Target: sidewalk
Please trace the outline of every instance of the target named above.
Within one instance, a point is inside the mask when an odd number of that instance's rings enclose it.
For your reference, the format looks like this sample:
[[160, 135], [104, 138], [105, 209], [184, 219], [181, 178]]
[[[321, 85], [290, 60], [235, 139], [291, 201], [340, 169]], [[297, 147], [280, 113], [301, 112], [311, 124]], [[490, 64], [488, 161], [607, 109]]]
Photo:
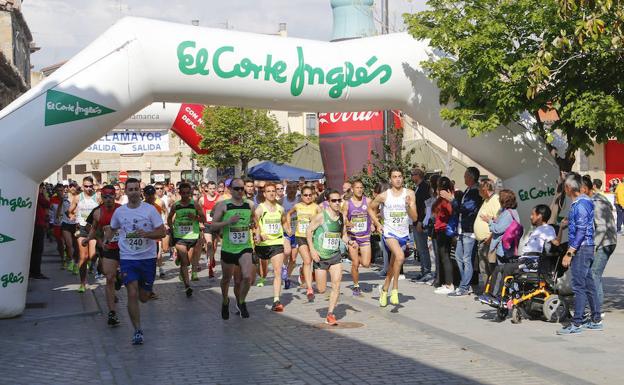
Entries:
[[203, 269], [192, 298], [185, 298], [174, 264], [167, 261], [167, 278], [156, 282], [155, 289], [161, 298], [141, 306], [146, 341], [144, 346], [130, 346], [132, 330], [125, 308], [125, 291], [120, 290], [119, 314], [123, 325], [114, 329], [107, 328], [104, 295], [101, 285], [84, 294], [77, 294], [78, 278], [59, 269], [58, 257], [44, 256], [43, 272], [52, 278], [48, 281], [30, 281], [28, 304], [35, 305], [18, 318], [0, 321], [2, 382], [13, 384], [250, 384], [255, 383], [308, 384], [385, 384], [407, 383], [494, 384], [616, 384], [620, 383], [619, 365], [624, 348], [624, 288], [624, 248], [620, 247], [612, 257], [605, 273], [607, 313], [604, 332], [585, 333], [579, 336], [559, 337], [554, 334], [560, 325], [536, 321], [524, 321], [518, 325], [493, 322], [490, 309], [469, 298], [448, 298], [435, 295], [429, 286], [400, 281], [401, 305], [378, 308], [376, 285], [382, 282], [374, 271], [364, 271], [361, 278], [372, 291], [359, 298], [353, 297], [347, 287], [350, 276], [345, 273], [339, 305], [335, 312], [344, 328], [328, 328], [322, 323], [328, 307], [324, 295], [317, 295], [315, 303], [308, 304], [304, 293], [291, 288], [282, 295], [287, 309], [281, 315], [270, 312], [272, 286], [252, 287], [248, 300], [251, 318], [243, 320], [236, 316], [232, 300], [230, 321], [220, 319], [220, 292], [218, 279], [208, 279]]

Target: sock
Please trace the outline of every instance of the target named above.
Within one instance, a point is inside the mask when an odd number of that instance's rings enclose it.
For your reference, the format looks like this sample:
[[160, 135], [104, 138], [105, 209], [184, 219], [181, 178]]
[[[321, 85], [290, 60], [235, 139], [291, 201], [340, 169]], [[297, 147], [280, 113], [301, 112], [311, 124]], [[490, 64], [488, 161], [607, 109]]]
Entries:
[[245, 298], [244, 297], [240, 297], [242, 298], [239, 298], [238, 302], [239, 304], [243, 304], [245, 302]]
[[279, 296], [275, 296], [273, 299], [273, 302], [279, 302]]

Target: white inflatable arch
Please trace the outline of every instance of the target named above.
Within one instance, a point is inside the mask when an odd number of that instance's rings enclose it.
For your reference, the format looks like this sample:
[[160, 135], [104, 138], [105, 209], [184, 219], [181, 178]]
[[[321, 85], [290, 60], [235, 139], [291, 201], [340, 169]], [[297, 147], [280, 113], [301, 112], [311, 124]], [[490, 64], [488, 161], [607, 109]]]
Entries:
[[431, 52], [426, 42], [416, 40], [404, 33], [330, 43], [197, 27], [139, 18], [124, 18], [43, 82], [13, 102], [0, 113], [0, 317], [6, 318], [22, 314], [25, 304], [37, 187], [39, 182], [110, 130], [152, 102], [182, 102], [290, 110], [331, 112], [400, 109], [503, 179], [505, 186], [521, 194], [521, 215], [536, 203], [547, 201], [557, 173], [553, 162], [542, 144], [519, 125], [501, 128], [492, 133], [469, 139], [463, 131], [440, 119], [439, 92], [421, 69], [420, 64]]

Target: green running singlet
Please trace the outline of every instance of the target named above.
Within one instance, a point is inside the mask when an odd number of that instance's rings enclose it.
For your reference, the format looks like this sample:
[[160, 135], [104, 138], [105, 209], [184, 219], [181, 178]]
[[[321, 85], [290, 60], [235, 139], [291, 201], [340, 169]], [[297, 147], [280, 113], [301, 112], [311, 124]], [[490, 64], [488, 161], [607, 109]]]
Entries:
[[233, 254], [237, 254], [252, 248], [252, 242], [250, 229], [252, 212], [249, 202], [245, 200], [242, 205], [238, 206], [233, 203], [231, 199], [225, 200], [226, 209], [221, 220], [222, 221], [226, 221], [233, 216], [237, 214], [241, 217], [237, 222], [231, 225], [227, 225], [223, 227], [222, 247], [222, 251]]
[[324, 220], [322, 225], [316, 228], [313, 235], [313, 240], [314, 246], [321, 259], [329, 259], [334, 256], [339, 252], [343, 226], [343, 220], [341, 215], [337, 220], [332, 220], [326, 210], [323, 210], [323, 216]]
[[173, 234], [175, 239], [191, 240], [195, 240], [199, 238], [200, 234], [199, 221], [196, 219], [192, 220], [188, 217], [191, 215], [201, 215], [197, 211], [193, 200], [191, 200], [189, 204], [184, 207], [180, 201], [175, 202], [173, 209], [175, 211], [175, 215], [173, 223]]

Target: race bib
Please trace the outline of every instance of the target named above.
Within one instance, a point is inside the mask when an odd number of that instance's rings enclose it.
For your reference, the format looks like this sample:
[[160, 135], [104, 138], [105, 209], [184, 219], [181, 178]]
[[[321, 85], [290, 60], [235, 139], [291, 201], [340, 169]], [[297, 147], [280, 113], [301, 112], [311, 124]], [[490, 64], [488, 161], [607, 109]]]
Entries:
[[323, 243], [322, 245], [323, 249], [334, 251], [338, 250], [340, 245], [340, 233], [330, 232], [328, 232], [324, 234]]
[[184, 235], [189, 234], [193, 232], [193, 226], [191, 225], [182, 225], [178, 227], [178, 230], [179, 234]]
[[351, 230], [351, 232], [355, 233], [359, 233], [366, 232], [367, 228], [367, 218], [359, 217], [353, 217], [351, 221], [352, 225]]
[[282, 234], [282, 228], [281, 223], [265, 223], [263, 227], [263, 232], [268, 235], [275, 235]]
[[113, 235], [113, 236], [110, 242], [118, 242], [119, 240], [119, 233], [117, 232], [116, 231]]
[[389, 215], [391, 222], [392, 225], [397, 226], [403, 226], [407, 225], [407, 213], [404, 211], [391, 211]]
[[297, 225], [297, 232], [301, 233], [302, 234], [306, 233], [309, 226], [310, 222], [300, 220]]
[[245, 231], [230, 231], [229, 234], [229, 239], [230, 243], [235, 244], [233, 245], [247, 244], [249, 239], [249, 231], [247, 230]]
[[131, 238], [126, 237], [125, 241], [126, 245], [131, 251], [136, 252], [141, 252], [147, 249], [148, 248], [148, 244], [147, 239], [143, 238], [133, 237], [129, 237]]
[[208, 222], [212, 222], [212, 218], [213, 219], [210, 213], [210, 211], [207, 211], [205, 217], [206, 215], [206, 221]]

